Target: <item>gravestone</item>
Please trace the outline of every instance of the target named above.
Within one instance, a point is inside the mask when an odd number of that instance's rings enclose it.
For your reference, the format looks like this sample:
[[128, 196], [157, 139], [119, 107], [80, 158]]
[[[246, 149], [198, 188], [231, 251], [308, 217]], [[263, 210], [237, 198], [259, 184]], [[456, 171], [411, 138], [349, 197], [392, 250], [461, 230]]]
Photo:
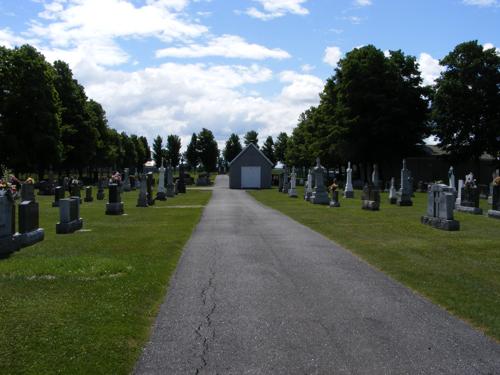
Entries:
[[279, 174], [278, 179], [278, 191], [281, 192], [283, 188], [283, 174]]
[[131, 190], [131, 185], [129, 173], [129, 168], [125, 168], [124, 171], [124, 172], [123, 191], [128, 192], [132, 191]]
[[9, 190], [0, 189], [0, 257], [6, 256], [15, 251], [20, 250], [20, 243], [14, 239], [15, 229], [15, 206], [13, 197], [11, 191]]
[[165, 173], [166, 169], [163, 165], [163, 160], [162, 158], [162, 163], [160, 168], [159, 169], [159, 176], [158, 189], [156, 197], [157, 200], [163, 201], [167, 200], [165, 185]]
[[492, 193], [492, 209], [488, 210], [488, 216], [493, 218], [500, 219], [500, 177], [496, 177], [494, 181], [493, 180]]
[[429, 225], [438, 229], [450, 231], [456, 231], [460, 229], [460, 225], [458, 221], [454, 220], [453, 211], [455, 203], [455, 192], [453, 188], [444, 184], [432, 184], [428, 192], [428, 200], [427, 215], [421, 217], [421, 222], [424, 224]]
[[155, 200], [153, 196], [153, 189], [154, 183], [153, 178], [153, 174], [152, 172], [148, 172], [146, 177], [147, 185], [147, 193], [148, 205], [151, 206], [155, 204]]
[[181, 164], [179, 167], [179, 177], [177, 181], [177, 192], [183, 194], [187, 193], [186, 192], [186, 186], [184, 172], [184, 167], [182, 163]]
[[129, 175], [130, 187], [131, 191], [135, 191], [136, 189], [136, 179], [135, 175], [131, 175], [130, 177]]
[[378, 166], [375, 164], [373, 167], [372, 179], [370, 183], [365, 184], [363, 189], [362, 200], [362, 209], [367, 210], [376, 211], [380, 209], [380, 192], [379, 188], [380, 186], [378, 174]]
[[290, 182], [290, 188], [288, 191], [288, 193], [289, 197], [293, 198], [297, 198], [298, 197], [296, 189], [296, 178], [297, 176], [295, 171], [295, 167], [293, 167], [292, 170], [292, 172], [290, 176], [291, 177]]
[[34, 184], [32, 183], [23, 183], [21, 186], [21, 201], [31, 201], [35, 202], [35, 193]]
[[105, 182], [105, 181], [102, 177], [100, 180], [99, 178], [98, 186], [97, 197], [96, 195], [97, 200], [104, 200], [105, 196], [104, 190]]
[[106, 203], [106, 212], [105, 210], [106, 215], [124, 215], [124, 206], [121, 200], [121, 196], [120, 192], [119, 187], [116, 183], [110, 183], [108, 189], [108, 203]]
[[283, 187], [281, 191], [281, 192], [286, 194], [288, 193], [289, 185], [289, 180], [287, 167], [284, 164], [283, 169], [284, 167], [283, 174]]
[[450, 168], [448, 172], [449, 182], [449, 187], [456, 191], [455, 178], [453, 166], [450, 166]]
[[67, 199], [60, 199], [59, 204], [60, 221], [56, 225], [56, 234], [67, 234], [72, 233], [83, 228], [83, 220], [80, 216], [80, 206], [78, 200], [73, 198], [69, 198]]
[[141, 184], [140, 179], [140, 177], [138, 173], [136, 171], [135, 180], [135, 187], [136, 189], [140, 189]]
[[461, 212], [471, 213], [472, 214], [481, 215], [483, 212], [479, 205], [480, 192], [472, 173], [466, 176], [465, 182], [461, 190], [460, 194], [460, 205], [456, 206], [456, 209]]
[[460, 179], [458, 181], [458, 186], [457, 197], [455, 205], [456, 207], [460, 206], [461, 202], [462, 192], [462, 190], [464, 186], [464, 180]]
[[136, 206], [139, 207], [148, 207], [148, 201], [147, 184], [146, 175], [142, 174], [140, 182], [141, 183], [139, 193], [137, 204]]
[[496, 169], [496, 171], [492, 173], [492, 179], [489, 185], [489, 189], [488, 202], [489, 205], [492, 205], [493, 197], [493, 188], [495, 185], [495, 179], [500, 176], [500, 170], [498, 169]]
[[80, 204], [81, 202], [81, 190], [78, 182], [74, 182], [76, 183], [72, 183], [70, 187], [70, 196], [73, 197], [78, 197], [79, 199]]
[[210, 177], [209, 173], [200, 173], [196, 181], [196, 186], [209, 186], [210, 184]]
[[319, 157], [316, 161], [316, 166], [313, 170], [314, 175], [315, 179], [315, 187], [313, 193], [311, 197], [310, 202], [314, 204], [329, 205], [330, 201], [324, 182], [324, 168], [321, 166]]
[[59, 200], [65, 198], [65, 191], [63, 187], [61, 186], [57, 186], [54, 190], [54, 200], [52, 203], [52, 207], [59, 207]]
[[419, 181], [417, 185], [417, 191], [421, 193], [427, 192], [427, 184], [422, 181]]
[[406, 160], [403, 160], [403, 167], [401, 171], [401, 187], [398, 193], [397, 202], [397, 206], [412, 206], [413, 204], [411, 197], [412, 192], [410, 186], [410, 178], [411, 176], [409, 171], [406, 167]]
[[44, 230], [39, 227], [39, 203], [32, 201], [22, 201], [19, 205], [18, 230], [14, 237], [19, 242], [21, 247], [25, 247], [30, 246], [44, 239]]
[[91, 186], [86, 186], [85, 189], [85, 196], [84, 201], [87, 202], [93, 202], [94, 198], [93, 199], [92, 188]]
[[307, 179], [306, 185], [304, 198], [306, 201], [310, 201], [313, 191], [313, 187], [312, 182], [313, 178], [311, 169], [309, 169]]
[[395, 177], [391, 178], [391, 185], [389, 191], [389, 203], [392, 204], [396, 204], [398, 199], [396, 190], [395, 185]]
[[352, 173], [351, 162], [348, 162], [348, 167], [346, 171], [346, 183], [344, 193], [344, 198], [346, 198], [350, 199], [354, 198], [354, 192], [352, 182]]
[[166, 193], [167, 197], [175, 197], [175, 193], [174, 189], [175, 189], [173, 181], [173, 171], [172, 166], [168, 162], [166, 173]]

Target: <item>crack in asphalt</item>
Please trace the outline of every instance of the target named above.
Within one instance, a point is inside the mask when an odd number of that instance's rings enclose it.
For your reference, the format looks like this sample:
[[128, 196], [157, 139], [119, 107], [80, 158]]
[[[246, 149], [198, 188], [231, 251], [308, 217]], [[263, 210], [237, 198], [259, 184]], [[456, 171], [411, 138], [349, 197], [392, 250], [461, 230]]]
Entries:
[[199, 338], [202, 344], [202, 351], [200, 355], [201, 364], [195, 371], [195, 375], [201, 374], [208, 364], [207, 357], [209, 349], [209, 341], [215, 339], [215, 330], [212, 326], [212, 317], [217, 307], [215, 300], [215, 296], [216, 288], [214, 284], [215, 274], [216, 276], [215, 257], [214, 253], [214, 261], [210, 268], [210, 274], [208, 282], [201, 292], [201, 299], [204, 309], [208, 307], [208, 313], [204, 316], [204, 320], [200, 324], [195, 331], [196, 336]]

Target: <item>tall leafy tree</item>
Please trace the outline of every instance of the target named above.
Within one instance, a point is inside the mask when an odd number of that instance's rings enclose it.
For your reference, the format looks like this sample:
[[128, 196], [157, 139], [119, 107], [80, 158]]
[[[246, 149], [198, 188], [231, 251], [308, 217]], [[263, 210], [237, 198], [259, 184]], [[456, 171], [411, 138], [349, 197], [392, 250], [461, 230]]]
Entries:
[[152, 148], [153, 150], [153, 159], [158, 167], [161, 165], [162, 159], [164, 156], [163, 141], [162, 137], [159, 135], [154, 139]]
[[288, 140], [288, 136], [285, 132], [281, 132], [278, 136], [276, 140], [275, 147], [275, 156], [277, 161], [281, 162], [285, 162], [285, 154], [287, 147]]
[[190, 142], [187, 147], [187, 149], [185, 153], [185, 158], [189, 167], [189, 168], [194, 169], [198, 167], [199, 161], [198, 144], [197, 146], [198, 140], [197, 135], [193, 132]]
[[86, 110], [89, 123], [97, 131], [96, 144], [96, 152], [92, 165], [96, 167], [104, 167], [109, 165], [108, 154], [110, 152], [109, 147], [109, 141], [108, 136], [109, 132], [108, 123], [104, 109], [99, 103], [93, 100], [88, 100], [86, 104]]
[[255, 144], [259, 149], [258, 140], [258, 134], [256, 131], [252, 130], [250, 131], [249, 131], [245, 134], [244, 139], [245, 146], [247, 146], [251, 143]]
[[124, 132], [121, 133], [121, 138], [123, 149], [123, 155], [122, 168], [129, 168], [137, 166], [137, 152], [135, 148], [135, 145], [131, 137]]
[[16, 171], [38, 171], [40, 177], [49, 166], [59, 162], [62, 152], [62, 147], [60, 133], [61, 113], [59, 97], [54, 84], [55, 76], [54, 69], [36, 49], [28, 45], [12, 50], [0, 48], [0, 135], [0, 154], [2, 161]]
[[338, 64], [331, 94], [335, 96], [327, 101], [334, 104], [334, 118], [330, 128], [330, 142], [334, 143], [333, 147], [346, 160], [353, 160], [365, 163], [402, 158], [411, 153], [427, 134], [428, 104], [426, 89], [422, 87], [422, 80], [415, 57], [405, 56], [401, 51], [391, 51], [387, 58], [381, 50], [370, 45], [350, 51]]
[[167, 140], [166, 153], [168, 158], [171, 162], [172, 165], [175, 169], [179, 164], [180, 158], [181, 140], [179, 136], [175, 135], [168, 135]]
[[440, 140], [440, 145], [456, 159], [474, 159], [478, 165], [482, 153], [487, 152], [498, 157], [500, 145], [500, 58], [495, 49], [485, 49], [476, 41], [470, 41], [458, 45], [439, 62], [445, 68], [437, 82], [432, 106], [433, 130]]
[[197, 137], [197, 148], [200, 161], [203, 167], [206, 172], [211, 172], [216, 170], [217, 164], [217, 160], [219, 155], [219, 151], [218, 146], [213, 134], [209, 129], [203, 128], [200, 132]]
[[89, 160], [93, 160], [96, 154], [97, 143], [99, 134], [97, 129], [92, 126], [87, 109], [87, 98], [83, 87], [73, 78], [73, 74], [67, 63], [57, 60], [54, 64], [56, 75], [55, 86], [61, 100], [62, 112], [61, 116], [62, 120], [62, 139], [64, 146], [64, 164], [66, 168], [77, 168], [81, 174], [84, 167], [88, 165]]
[[133, 134], [130, 137], [131, 141], [133, 142], [136, 153], [136, 159], [134, 167], [141, 171], [144, 164], [147, 160], [147, 153], [145, 147], [144, 149], [144, 144], [137, 135]]
[[239, 136], [233, 133], [230, 136], [226, 142], [225, 147], [223, 152], [223, 156], [226, 162], [229, 163], [242, 151], [242, 146], [240, 141]]
[[262, 148], [262, 151], [266, 156], [274, 165], [276, 164], [276, 160], [274, 146], [274, 142], [272, 136], [268, 136], [266, 139]]
[[151, 151], [146, 137], [145, 136], [141, 136], [140, 135], [139, 140], [143, 145], [143, 147], [145, 151], [145, 159], [144, 159], [142, 164], [143, 164], [148, 161], [151, 160]]

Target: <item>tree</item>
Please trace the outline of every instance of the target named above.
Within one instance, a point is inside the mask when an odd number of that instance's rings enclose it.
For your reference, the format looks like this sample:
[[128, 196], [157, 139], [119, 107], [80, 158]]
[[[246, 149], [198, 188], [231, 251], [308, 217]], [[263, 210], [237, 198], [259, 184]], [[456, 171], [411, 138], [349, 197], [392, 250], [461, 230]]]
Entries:
[[276, 160], [274, 148], [274, 142], [272, 136], [268, 136], [263, 146], [262, 151], [267, 158], [275, 165], [276, 164]]
[[180, 158], [181, 140], [179, 136], [175, 135], [169, 135], [167, 138], [167, 142], [166, 153], [167, 157], [170, 161], [173, 167], [176, 168], [179, 164]]
[[16, 172], [36, 170], [42, 176], [44, 170], [60, 161], [62, 155], [61, 132], [60, 128], [61, 120], [61, 109], [58, 94], [54, 85], [55, 75], [54, 69], [36, 49], [28, 45], [12, 50], [4, 48], [0, 49], [0, 142], [0, 156], [2, 161]]
[[123, 168], [128, 168], [133, 167], [137, 165], [137, 152], [135, 148], [135, 145], [131, 137], [130, 137], [124, 132], [121, 133], [121, 138], [123, 150], [123, 158], [121, 166]]
[[88, 100], [86, 104], [86, 110], [90, 126], [95, 129], [97, 133], [96, 142], [96, 151], [94, 159], [91, 163], [96, 167], [104, 167], [109, 165], [108, 154], [109, 153], [108, 124], [105, 112], [100, 104], [93, 100]]
[[213, 134], [209, 129], [203, 128], [200, 132], [197, 137], [197, 149], [200, 160], [203, 167], [206, 172], [211, 172], [216, 170], [217, 165], [217, 161], [219, 154], [218, 146]]
[[239, 136], [233, 133], [230, 136], [226, 142], [225, 147], [223, 152], [223, 156], [226, 162], [226, 163], [230, 163], [242, 150], [242, 146], [240, 142]]
[[140, 135], [139, 140], [143, 145], [144, 151], [145, 149], [145, 153], [144, 157], [145, 157], [141, 166], [141, 171], [142, 169], [142, 165], [148, 161], [151, 160], [151, 151], [146, 137]]
[[64, 166], [68, 169], [77, 168], [81, 176], [84, 167], [88, 166], [90, 160], [95, 159], [98, 137], [98, 130], [92, 126], [87, 109], [87, 98], [83, 87], [73, 78], [73, 74], [67, 63], [60, 61], [55, 61], [54, 66], [56, 72], [55, 87], [61, 100], [62, 112], [61, 116], [62, 122], [61, 134], [64, 147]]
[[325, 90], [322, 101], [329, 104], [330, 108], [320, 105], [320, 113], [329, 130], [327, 139], [333, 150], [339, 154], [342, 160], [358, 161], [366, 164], [378, 161], [399, 159], [413, 152], [428, 133], [427, 121], [428, 117], [428, 106], [427, 91], [422, 85], [422, 80], [415, 57], [406, 56], [400, 51], [391, 51], [389, 57], [384, 56], [383, 52], [371, 45], [351, 50], [339, 63], [331, 83], [331, 90]]
[[479, 165], [479, 159], [483, 152], [498, 156], [500, 145], [500, 57], [494, 49], [484, 49], [476, 40], [457, 45], [454, 50], [442, 59], [439, 63], [446, 68], [441, 74], [436, 84], [432, 107], [433, 131], [440, 141], [440, 146], [450, 153], [454, 159], [474, 159]]
[[187, 147], [187, 149], [185, 153], [185, 158], [190, 169], [196, 169], [199, 163], [199, 156], [197, 142], [197, 135], [193, 132], [191, 140]]
[[244, 139], [245, 146], [247, 146], [251, 143], [255, 144], [257, 147], [258, 148], [259, 148], [258, 141], [258, 134], [256, 131], [252, 130], [250, 131], [248, 131], [245, 136]]
[[163, 156], [164, 158], [163, 140], [161, 136], [159, 135], [154, 139], [153, 144], [153, 160], [154, 160], [157, 167], [161, 166], [162, 161]]
[[134, 167], [138, 170], [141, 171], [144, 164], [147, 160], [147, 153], [145, 147], [144, 149], [144, 144], [137, 135], [133, 134], [130, 137], [131, 141], [133, 142], [136, 153], [136, 159]]
[[276, 141], [274, 151], [275, 149], [275, 157], [277, 161], [284, 163], [285, 161], [285, 154], [287, 147], [288, 140], [288, 136], [285, 132], [281, 132], [278, 136]]

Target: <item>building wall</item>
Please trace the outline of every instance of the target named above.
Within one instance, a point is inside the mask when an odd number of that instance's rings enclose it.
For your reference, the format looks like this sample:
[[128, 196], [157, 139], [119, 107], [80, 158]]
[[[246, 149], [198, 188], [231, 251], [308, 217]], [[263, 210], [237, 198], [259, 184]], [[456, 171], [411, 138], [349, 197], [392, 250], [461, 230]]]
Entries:
[[259, 152], [252, 147], [250, 147], [249, 149], [230, 165], [229, 176], [229, 187], [232, 189], [241, 189], [241, 170], [243, 166], [261, 166], [261, 188], [271, 188], [272, 174], [272, 168], [270, 164], [265, 160]]

